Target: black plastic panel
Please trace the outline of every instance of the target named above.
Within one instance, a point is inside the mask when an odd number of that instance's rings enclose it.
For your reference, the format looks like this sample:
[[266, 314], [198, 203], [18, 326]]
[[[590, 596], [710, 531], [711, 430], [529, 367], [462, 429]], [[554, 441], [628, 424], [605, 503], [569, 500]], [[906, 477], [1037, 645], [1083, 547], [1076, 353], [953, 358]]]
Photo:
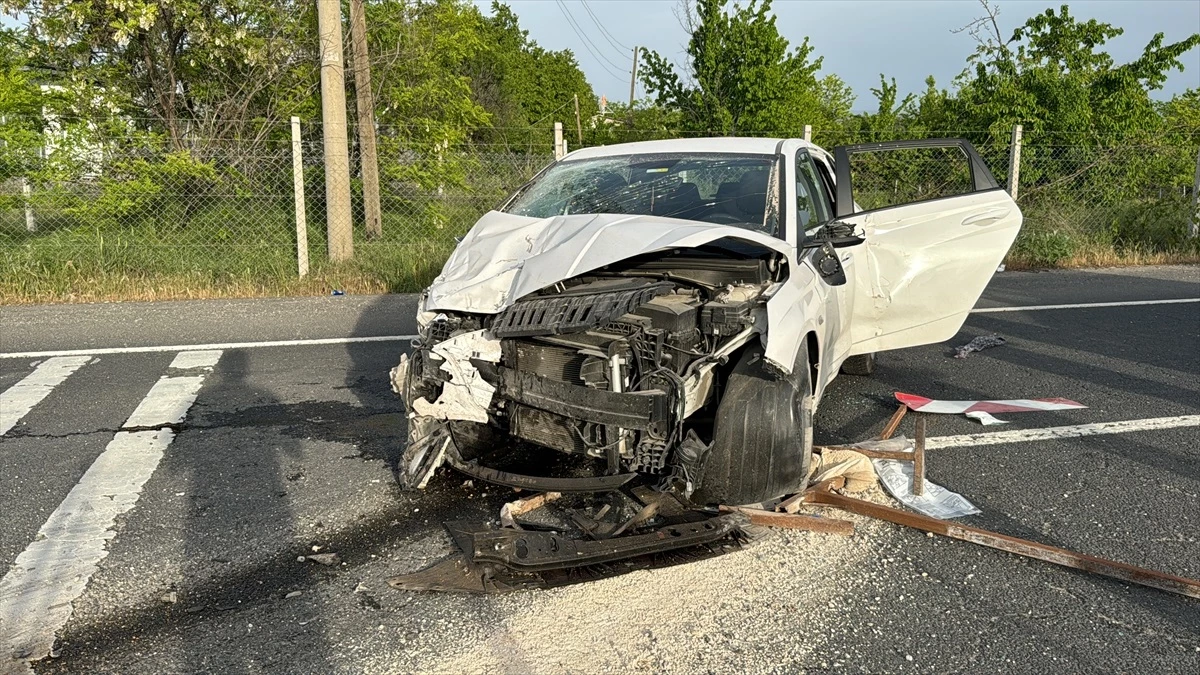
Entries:
[[518, 302], [497, 315], [493, 321], [492, 332], [498, 338], [523, 337], [581, 332], [607, 323], [631, 311], [657, 296], [672, 292], [673, 284], [661, 282], [626, 291], [576, 295], [539, 297]]

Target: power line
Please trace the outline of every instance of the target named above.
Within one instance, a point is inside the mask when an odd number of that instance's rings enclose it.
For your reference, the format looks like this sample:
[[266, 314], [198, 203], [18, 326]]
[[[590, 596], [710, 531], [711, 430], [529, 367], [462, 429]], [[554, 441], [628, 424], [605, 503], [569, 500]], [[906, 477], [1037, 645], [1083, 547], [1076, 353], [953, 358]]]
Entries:
[[591, 9], [585, 0], [580, 0], [580, 3], [605, 38], [612, 46], [620, 51], [624, 51], [628, 52], [632, 49], [626, 46], [615, 38], [605, 27]]
[[624, 69], [602, 54], [602, 53], [586, 35], [586, 33], [577, 23], [569, 10], [561, 0], [556, 0], [556, 3], [571, 27], [589, 53], [600, 61], [605, 61], [619, 72], [615, 72], [602, 62], [599, 64], [613, 77], [618, 78], [622, 78], [624, 74], [617, 74]]

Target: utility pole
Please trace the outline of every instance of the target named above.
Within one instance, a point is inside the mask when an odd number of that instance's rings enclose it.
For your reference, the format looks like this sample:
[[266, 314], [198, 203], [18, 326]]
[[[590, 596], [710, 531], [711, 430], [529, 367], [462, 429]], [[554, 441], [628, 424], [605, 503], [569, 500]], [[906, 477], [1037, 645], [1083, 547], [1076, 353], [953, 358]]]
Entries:
[[321, 56], [321, 88], [322, 122], [326, 196], [328, 252], [331, 262], [340, 262], [353, 258], [353, 231], [351, 209], [343, 54], [341, 13], [339, 0], [318, 0], [318, 22]]
[[630, 86], [629, 107], [629, 125], [633, 126], [633, 115], [635, 96], [636, 79], [638, 64], [638, 56], [639, 46], [633, 47], [633, 57]]
[[577, 140], [581, 147], [582, 145], [582, 134], [580, 110], [578, 94], [574, 94], [574, 104], [577, 132]]
[[367, 40], [365, 13], [362, 0], [350, 0], [350, 17], [358, 135], [360, 146], [360, 157], [365, 217], [365, 230], [368, 238], [379, 238], [382, 234], [379, 177], [371, 76]]

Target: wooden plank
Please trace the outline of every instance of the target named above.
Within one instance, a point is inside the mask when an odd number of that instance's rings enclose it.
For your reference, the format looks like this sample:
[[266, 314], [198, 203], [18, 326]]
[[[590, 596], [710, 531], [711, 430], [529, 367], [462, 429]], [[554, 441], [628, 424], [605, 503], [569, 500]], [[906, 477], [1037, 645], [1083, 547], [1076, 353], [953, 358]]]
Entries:
[[925, 458], [924, 453], [926, 425], [926, 418], [923, 416], [918, 416], [916, 423], [914, 456], [913, 460], [914, 466], [912, 492], [914, 496], [923, 496], [925, 477]]
[[805, 492], [811, 491], [826, 491], [838, 489], [842, 489], [845, 484], [845, 476], [835, 476], [809, 488], [804, 492], [794, 494], [784, 499], [775, 507], [775, 511], [793, 514], [797, 513], [801, 509], [805, 503]]
[[907, 405], [901, 404], [888, 422], [884, 429], [879, 436], [879, 440], [886, 440], [892, 437], [908, 410]]
[[1005, 535], [978, 528], [938, 519], [830, 492], [805, 492], [807, 503], [835, 506], [859, 514], [968, 542], [1116, 579], [1200, 599], [1200, 580], [1184, 578], [1148, 569], [1070, 551], [1062, 548]]
[[914, 461], [914, 453], [907, 451], [894, 451], [865, 449], [853, 447], [837, 446], [820, 446], [817, 450], [822, 451], [830, 450], [837, 451], [847, 451], [859, 453], [870, 458], [885, 459], [892, 459], [906, 461]]
[[797, 514], [780, 513], [758, 509], [740, 507], [720, 506], [721, 512], [736, 512], [748, 515], [752, 524], [776, 528], [795, 529], [849, 536], [854, 533], [854, 526], [852, 522], [844, 520]]
[[502, 526], [518, 529], [523, 529], [515, 522], [515, 518], [542, 507], [546, 504], [561, 498], [561, 493], [555, 492], [548, 492], [539, 494], [526, 498], [520, 499], [504, 504], [501, 509], [500, 518]]

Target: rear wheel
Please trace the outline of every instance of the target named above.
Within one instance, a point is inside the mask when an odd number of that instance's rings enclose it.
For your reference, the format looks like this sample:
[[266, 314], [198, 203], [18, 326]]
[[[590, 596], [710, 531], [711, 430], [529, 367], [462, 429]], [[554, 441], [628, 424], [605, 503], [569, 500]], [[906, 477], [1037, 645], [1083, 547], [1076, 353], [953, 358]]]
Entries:
[[857, 376], [870, 376], [875, 370], [876, 364], [875, 353], [868, 353], [849, 357], [843, 363], [841, 367], [841, 371], [846, 374]]
[[694, 503], [739, 505], [764, 501], [801, 489], [807, 480], [811, 451], [813, 412], [813, 398], [808, 364], [804, 358], [808, 350], [802, 347], [791, 376], [780, 377], [767, 370], [761, 346], [755, 345], [744, 350], [728, 378], [716, 414], [713, 431], [714, 442], [706, 457], [701, 485], [692, 497]]

